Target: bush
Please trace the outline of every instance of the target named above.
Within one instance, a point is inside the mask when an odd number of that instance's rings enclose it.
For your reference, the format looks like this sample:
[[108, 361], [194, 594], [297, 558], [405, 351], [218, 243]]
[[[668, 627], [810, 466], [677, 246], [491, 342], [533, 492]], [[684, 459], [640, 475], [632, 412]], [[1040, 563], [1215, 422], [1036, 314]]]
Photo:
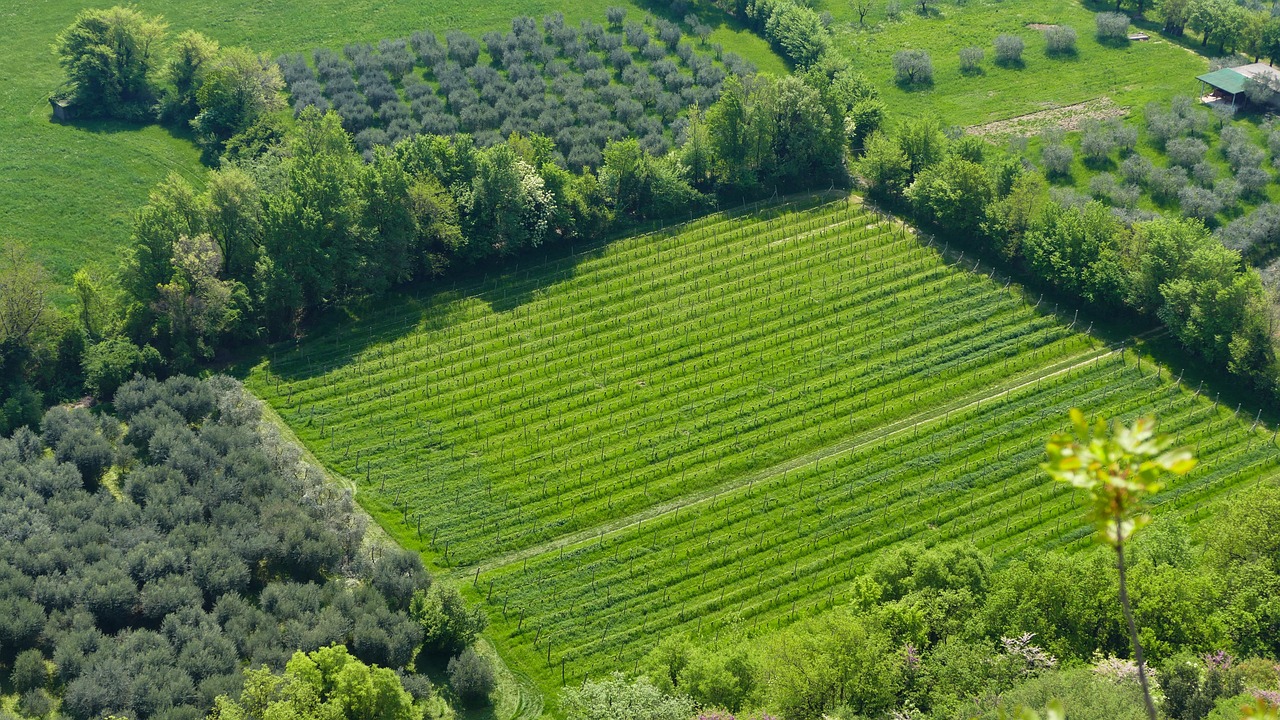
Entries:
[[978, 47], [966, 47], [959, 51], [960, 67], [961, 72], [966, 73], [971, 73], [978, 72], [984, 57], [984, 51]]
[[618, 6], [610, 6], [605, 10], [606, 19], [610, 26], [616, 29], [621, 27], [626, 15], [626, 9]]
[[1122, 161], [1119, 168], [1120, 174], [1124, 177], [1127, 182], [1141, 185], [1146, 183], [1154, 165], [1145, 157], [1138, 154], [1131, 154]]
[[1044, 37], [1046, 45], [1046, 53], [1053, 55], [1070, 55], [1076, 52], [1077, 33], [1071, 26], [1054, 26], [1044, 30]]
[[1199, 219], [1208, 222], [1222, 209], [1222, 202], [1218, 195], [1212, 190], [1192, 186], [1182, 187], [1178, 194], [1178, 199], [1182, 215], [1186, 217]]
[[473, 648], [468, 647], [459, 655], [449, 660], [447, 670], [451, 686], [464, 703], [470, 705], [487, 704], [496, 683], [494, 672], [490, 660], [476, 652]]
[[920, 50], [903, 50], [894, 54], [892, 60], [896, 82], [902, 85], [927, 85], [933, 82], [933, 69], [928, 51]]
[[1166, 168], [1153, 168], [1150, 173], [1148, 184], [1148, 189], [1154, 199], [1158, 202], [1167, 203], [1177, 198], [1182, 189], [1186, 187], [1189, 180], [1186, 170], [1177, 166]]
[[1097, 121], [1090, 121], [1084, 127], [1081, 142], [1081, 153], [1088, 160], [1095, 163], [1106, 160], [1115, 147], [1115, 137], [1111, 128]]
[[1046, 175], [1053, 177], [1068, 175], [1074, 158], [1074, 153], [1070, 147], [1063, 144], [1050, 144], [1042, 148], [1042, 161]]
[[1103, 12], [1095, 15], [1096, 36], [1103, 40], [1127, 40], [1130, 18], [1123, 13], [1109, 12]]
[[1003, 34], [996, 37], [994, 41], [995, 53], [995, 59], [998, 64], [1015, 66], [1022, 64], [1022, 54], [1025, 48], [1025, 42], [1018, 36], [1007, 34]]

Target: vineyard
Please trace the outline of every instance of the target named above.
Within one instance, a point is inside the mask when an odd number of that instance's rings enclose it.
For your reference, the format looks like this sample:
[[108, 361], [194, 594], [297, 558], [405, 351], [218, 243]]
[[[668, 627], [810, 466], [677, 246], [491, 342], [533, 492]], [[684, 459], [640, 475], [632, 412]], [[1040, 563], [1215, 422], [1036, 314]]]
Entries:
[[1194, 518], [1214, 496], [1274, 472], [1280, 461], [1273, 433], [1160, 368], [1082, 333], [1073, 311], [1058, 310], [984, 274], [857, 202], [811, 200], [757, 210], [730, 211], [658, 233], [631, 238], [383, 309], [356, 327], [305, 342], [256, 368], [249, 380], [325, 464], [359, 484], [361, 501], [402, 541], [457, 570], [494, 619], [493, 635], [510, 659], [548, 689], [641, 658], [661, 632], [675, 629], [705, 636], [761, 634], [854, 597], [856, 577], [878, 550], [905, 541], [965, 540], [1003, 558], [1028, 545], [1066, 546], [1086, 539], [1078, 498], [1041, 473], [1045, 437], [1062, 426], [1069, 407], [1125, 418], [1156, 411], [1162, 427], [1196, 450], [1203, 464], [1162, 493], [1159, 511]]
[[541, 133], [556, 140], [562, 165], [573, 168], [599, 165], [605, 142], [635, 136], [651, 154], [664, 155], [672, 146], [671, 125], [679, 135], [684, 113], [694, 104], [707, 108], [719, 98], [721, 85], [730, 72], [744, 77], [756, 71], [751, 62], [706, 41], [712, 29], [692, 15], [687, 21], [705, 52], [699, 52], [677, 24], [664, 19], [626, 20], [623, 8], [612, 8], [608, 26], [585, 20], [575, 28], [559, 12], [545, 16], [541, 29], [532, 17], [515, 17], [510, 33], [491, 31], [483, 36], [485, 54], [474, 36], [451, 30], [443, 42], [431, 31], [416, 32], [409, 38], [346, 45], [342, 56], [324, 47], [312, 53], [313, 68], [302, 54], [289, 54], [279, 59], [296, 114], [310, 106], [337, 111], [362, 152], [420, 133], [443, 134], [472, 133], [481, 145], [491, 145], [516, 133]]

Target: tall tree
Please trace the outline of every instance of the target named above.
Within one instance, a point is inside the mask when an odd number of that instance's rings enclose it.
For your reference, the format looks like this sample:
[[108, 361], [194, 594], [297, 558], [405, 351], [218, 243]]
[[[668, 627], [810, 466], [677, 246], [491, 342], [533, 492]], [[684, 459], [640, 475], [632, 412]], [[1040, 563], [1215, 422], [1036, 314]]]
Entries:
[[89, 117], [115, 117], [137, 121], [148, 117], [155, 95], [151, 76], [157, 62], [167, 26], [160, 17], [148, 17], [131, 8], [116, 6], [108, 9], [90, 9], [80, 12], [73, 23], [57, 36], [53, 48], [67, 74], [70, 95], [77, 106], [77, 112]]

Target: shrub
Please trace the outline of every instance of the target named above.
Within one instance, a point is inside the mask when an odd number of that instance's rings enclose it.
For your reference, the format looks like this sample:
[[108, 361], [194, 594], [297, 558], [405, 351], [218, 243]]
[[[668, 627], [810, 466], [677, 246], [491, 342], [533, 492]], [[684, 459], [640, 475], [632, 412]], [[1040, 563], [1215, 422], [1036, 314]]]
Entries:
[[472, 705], [487, 704], [496, 682], [491, 662], [469, 646], [459, 655], [449, 660], [447, 668], [451, 686], [465, 704]]
[[903, 50], [894, 54], [892, 61], [895, 73], [896, 82], [902, 85], [932, 84], [933, 70], [929, 54], [923, 50]]
[[1022, 61], [1022, 54], [1025, 48], [1025, 42], [1018, 36], [1007, 34], [1003, 34], [996, 37], [994, 41], [996, 63], [1004, 65], [1020, 65]]
[[960, 67], [961, 72], [966, 73], [973, 73], [979, 71], [984, 57], [984, 51], [978, 47], [966, 47], [959, 51]]
[[1259, 167], [1245, 167], [1237, 172], [1235, 178], [1239, 185], [1242, 194], [1248, 197], [1257, 198], [1264, 197], [1266, 188], [1272, 178], [1267, 171]]
[[1130, 18], [1123, 13], [1109, 12], [1102, 12], [1095, 16], [1096, 35], [1099, 39], [1108, 40], [1122, 40], [1127, 39], [1130, 22]]
[[1190, 176], [1194, 182], [1204, 187], [1212, 187], [1218, 176], [1217, 168], [1206, 160], [1202, 160], [1191, 167]]
[[1042, 149], [1042, 161], [1046, 174], [1051, 177], [1068, 175], [1074, 158], [1074, 153], [1070, 147], [1063, 144], [1056, 143], [1047, 145]]
[[626, 9], [618, 6], [611, 6], [606, 9], [605, 13], [606, 19], [610, 26], [616, 29], [621, 27], [626, 15]]
[[1086, 159], [1093, 162], [1097, 162], [1107, 159], [1115, 146], [1115, 140], [1112, 128], [1096, 121], [1090, 121], [1084, 127], [1081, 142], [1081, 152]]
[[1070, 55], [1076, 52], [1077, 33], [1074, 28], [1067, 26], [1054, 26], [1044, 30], [1044, 37], [1046, 45], [1046, 52], [1053, 55]]

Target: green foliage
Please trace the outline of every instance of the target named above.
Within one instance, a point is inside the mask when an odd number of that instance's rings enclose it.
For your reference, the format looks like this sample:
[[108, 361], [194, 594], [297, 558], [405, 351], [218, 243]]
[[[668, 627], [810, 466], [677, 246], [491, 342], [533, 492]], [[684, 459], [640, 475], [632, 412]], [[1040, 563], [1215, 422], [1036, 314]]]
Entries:
[[450, 684], [461, 700], [468, 705], [485, 705], [489, 703], [491, 694], [495, 687], [496, 683], [491, 661], [486, 657], [480, 654], [472, 647], [467, 647], [457, 656], [450, 659], [447, 668]]
[[452, 655], [458, 653], [471, 644], [488, 623], [487, 615], [479, 608], [469, 608], [463, 601], [457, 590], [450, 586], [436, 584], [427, 591], [419, 591], [413, 596], [410, 608], [411, 616], [422, 626], [424, 646]]
[[69, 85], [68, 94], [77, 106], [76, 111], [90, 117], [113, 117], [136, 121], [144, 119], [150, 112], [155, 93], [151, 77], [159, 58], [159, 48], [165, 37], [166, 25], [159, 17], [150, 18], [129, 7], [116, 6], [108, 9], [91, 9], [80, 12], [73, 23], [59, 34], [54, 44], [54, 51], [66, 73]]
[[125, 337], [113, 337], [91, 345], [85, 349], [82, 359], [86, 390], [95, 396], [104, 400], [110, 400], [121, 385], [138, 373], [153, 371], [160, 366], [160, 357], [157, 351], [150, 346], [138, 347]]
[[1145, 510], [1145, 497], [1163, 488], [1165, 474], [1183, 475], [1195, 467], [1196, 461], [1187, 449], [1170, 450], [1174, 438], [1155, 435], [1153, 418], [1140, 418], [1130, 427], [1117, 422], [1112, 427], [1101, 417], [1090, 425], [1081, 411], [1072, 409], [1072, 432], [1054, 436], [1048, 446], [1049, 460], [1044, 467], [1054, 479], [1087, 491], [1091, 504], [1090, 514], [1101, 539], [1114, 547], [1127, 542], [1135, 531], [1151, 521]]
[[[1078, 667], [1051, 671], [1027, 682], [1002, 695], [1000, 707], [1012, 709], [1023, 707], [1030, 708], [1051, 707], [1057, 704], [1058, 716], [1073, 720], [1142, 720], [1144, 716], [1140, 688], [1132, 681], [1116, 682], [1100, 677], [1090, 669]], [[980, 716], [984, 720], [994, 720], [1000, 716], [999, 711], [989, 711]], [[1012, 717], [1020, 717], [1015, 713]]]
[[941, 162], [931, 166], [919, 174], [906, 193], [907, 197], [920, 217], [952, 231], [964, 233], [978, 230], [985, 220], [986, 209], [992, 200], [994, 193], [992, 182], [985, 168], [977, 163], [952, 155]]
[[[247, 129], [266, 114], [283, 108], [280, 92], [283, 87], [283, 79], [278, 65], [264, 54], [256, 54], [246, 48], [222, 48], [210, 59], [200, 59], [198, 67], [200, 82], [195, 97], [198, 112], [191, 121], [198, 143], [213, 157], [217, 157], [229, 139]], [[180, 58], [179, 62], [190, 66], [190, 59]]]
[[13, 689], [21, 694], [30, 690], [43, 689], [47, 687], [50, 681], [50, 674], [45, 655], [38, 649], [32, 648], [23, 651], [17, 655], [13, 662], [9, 677]]
[[561, 692], [561, 705], [568, 720], [599, 720], [606, 718], [613, 720], [687, 720], [694, 710], [693, 702], [685, 697], [664, 694], [645, 678], [629, 681], [620, 673], [615, 673], [607, 678], [597, 681], [585, 680], [580, 687], [567, 688]]
[[214, 720], [262, 720], [266, 718], [287, 718], [301, 720], [416, 720], [422, 716], [393, 670], [366, 665], [350, 655], [340, 644], [305, 653], [299, 651], [290, 659], [283, 673], [277, 674], [266, 668], [245, 670], [244, 690], [236, 701], [225, 695], [218, 696], [209, 719]]
[[770, 41], [778, 51], [798, 68], [805, 68], [819, 61], [829, 46], [829, 34], [816, 11], [806, 5], [790, 0], [748, 0], [742, 3], [744, 16], [754, 29]]

